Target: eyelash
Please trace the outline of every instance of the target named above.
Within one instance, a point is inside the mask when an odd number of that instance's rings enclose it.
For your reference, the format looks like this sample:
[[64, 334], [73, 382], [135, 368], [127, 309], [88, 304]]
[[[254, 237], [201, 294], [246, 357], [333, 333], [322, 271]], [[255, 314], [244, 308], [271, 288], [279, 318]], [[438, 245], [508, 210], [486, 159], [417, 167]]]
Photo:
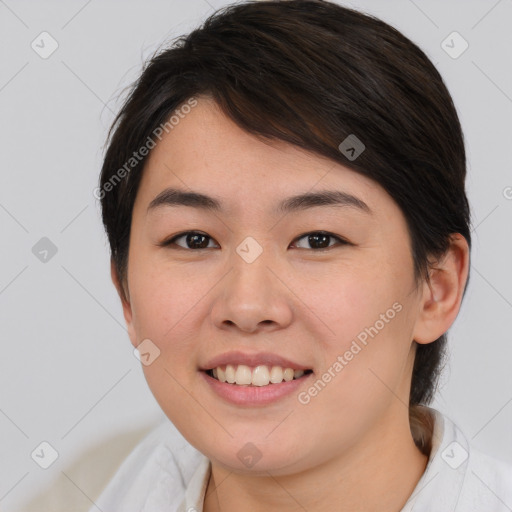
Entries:
[[[182, 247], [176, 244], [175, 241], [190, 234], [199, 235], [212, 240], [213, 238], [204, 233], [197, 231], [186, 231], [174, 236], [173, 237], [158, 244], [160, 247], [164, 247], [172, 249], [182, 249], [186, 251], [197, 251], [211, 249], [211, 247], [207, 247], [196, 249]], [[346, 245], [354, 245], [342, 238], [329, 232], [319, 230], [321, 231], [314, 231], [305, 233], [295, 238], [294, 242], [310, 235], [321, 235], [336, 239], [341, 246]], [[327, 247], [316, 249], [309, 249], [316, 252], [328, 250], [335, 246], [330, 245]], [[298, 249], [304, 249], [303, 247]]]

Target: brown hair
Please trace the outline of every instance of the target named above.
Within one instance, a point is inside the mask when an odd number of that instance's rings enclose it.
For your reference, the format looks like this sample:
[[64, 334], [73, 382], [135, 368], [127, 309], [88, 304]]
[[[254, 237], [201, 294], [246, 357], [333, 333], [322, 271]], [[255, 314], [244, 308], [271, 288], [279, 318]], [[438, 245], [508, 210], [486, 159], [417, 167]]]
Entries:
[[[126, 171], [126, 164], [178, 108], [195, 96], [207, 95], [213, 98], [227, 115], [243, 129], [259, 137], [282, 140], [327, 157], [378, 182], [400, 207], [407, 221], [417, 281], [428, 278], [429, 265], [448, 250], [451, 233], [461, 233], [471, 245], [470, 212], [465, 190], [466, 160], [462, 129], [451, 97], [439, 73], [422, 50], [393, 27], [377, 18], [330, 2], [316, 0], [290, 0], [286, 1], [254, 1], [239, 3], [221, 9], [208, 18], [200, 28], [175, 40], [168, 48], [158, 51], [147, 63], [112, 125], [100, 180], [100, 192], [103, 220], [110, 243], [112, 258], [121, 281], [125, 284], [132, 210], [146, 159], [142, 158]], [[415, 404], [429, 404], [434, 396], [447, 339], [444, 335], [432, 343], [417, 345], [410, 394], [410, 418], [416, 418]], [[349, 159], [338, 147], [351, 133], [364, 143], [366, 149], [354, 160]], [[124, 167], [123, 179], [113, 181]]]

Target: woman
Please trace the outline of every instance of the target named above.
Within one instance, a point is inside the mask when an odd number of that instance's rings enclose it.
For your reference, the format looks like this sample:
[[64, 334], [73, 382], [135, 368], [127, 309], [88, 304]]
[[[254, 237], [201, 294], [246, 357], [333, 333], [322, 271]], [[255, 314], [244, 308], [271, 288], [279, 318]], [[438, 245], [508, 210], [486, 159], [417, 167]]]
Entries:
[[375, 18], [328, 2], [294, 0], [245, 3], [231, 6], [211, 16], [203, 26], [151, 58], [114, 123], [97, 191], [112, 252], [112, 277], [121, 299], [129, 335], [143, 366], [149, 386], [168, 419], [134, 450], [96, 504], [103, 510], [228, 512], [233, 510], [386, 511], [436, 510], [497, 511], [512, 506], [512, 466], [476, 451], [450, 419], [429, 406], [436, 388], [447, 332], [457, 316], [467, 284], [471, 238], [469, 207], [465, 192], [466, 161], [462, 130], [453, 102], [438, 72], [420, 49], [391, 26]]

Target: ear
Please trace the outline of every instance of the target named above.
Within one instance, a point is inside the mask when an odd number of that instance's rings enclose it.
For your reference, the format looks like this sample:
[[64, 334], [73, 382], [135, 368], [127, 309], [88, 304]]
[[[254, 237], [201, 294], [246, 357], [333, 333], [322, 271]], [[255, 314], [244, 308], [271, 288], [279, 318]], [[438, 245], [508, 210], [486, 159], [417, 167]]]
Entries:
[[113, 259], [111, 259], [111, 278], [121, 300], [122, 305], [123, 313], [127, 327], [127, 331], [132, 344], [135, 348], [137, 345], [137, 340], [133, 323], [133, 318], [129, 295], [125, 290], [121, 282], [115, 265]]
[[423, 294], [419, 305], [420, 309], [414, 332], [414, 339], [417, 343], [426, 344], [434, 341], [446, 332], [455, 320], [459, 311], [468, 277], [469, 269], [469, 247], [465, 238], [457, 233], [452, 235], [449, 249], [429, 272], [430, 280], [423, 283]]

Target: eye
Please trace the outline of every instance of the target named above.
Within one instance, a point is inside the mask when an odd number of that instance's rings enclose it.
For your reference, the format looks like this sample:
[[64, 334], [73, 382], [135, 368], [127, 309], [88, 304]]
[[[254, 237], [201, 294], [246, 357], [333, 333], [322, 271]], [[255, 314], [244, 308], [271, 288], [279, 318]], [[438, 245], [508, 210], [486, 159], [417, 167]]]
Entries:
[[[168, 247], [174, 245], [184, 249], [207, 249], [209, 244], [208, 240], [214, 240], [206, 234], [194, 231], [188, 231], [175, 236], [163, 242], [159, 245], [163, 247]], [[185, 246], [176, 243], [176, 242], [181, 239], [184, 239]]]
[[[213, 247], [208, 243], [214, 239], [203, 233], [195, 231], [187, 231], [162, 242], [158, 245], [165, 247], [178, 246], [179, 248], [197, 250], [211, 248]], [[317, 231], [304, 234], [294, 240], [299, 241], [306, 238], [306, 242], [311, 247], [301, 247], [296, 244], [294, 245], [301, 249], [314, 249], [318, 250], [327, 249], [333, 246], [330, 241], [338, 240], [338, 245], [350, 245], [350, 243], [342, 238], [329, 232], [321, 231]], [[177, 242], [183, 238], [182, 244]]]
[[322, 231], [313, 232], [307, 233], [297, 238], [296, 240], [306, 239], [306, 243], [310, 244], [311, 247], [298, 247], [301, 248], [326, 249], [332, 247], [329, 243], [329, 239], [335, 239], [342, 245], [349, 245], [349, 242], [345, 240], [340, 237], [328, 232]]

